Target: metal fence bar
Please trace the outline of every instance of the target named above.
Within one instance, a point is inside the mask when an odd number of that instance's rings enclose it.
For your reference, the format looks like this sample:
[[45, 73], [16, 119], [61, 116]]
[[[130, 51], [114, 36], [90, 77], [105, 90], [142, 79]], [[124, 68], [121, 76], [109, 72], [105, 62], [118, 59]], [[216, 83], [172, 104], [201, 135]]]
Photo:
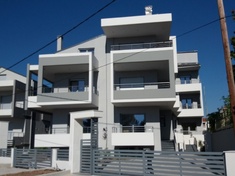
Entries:
[[11, 157], [11, 149], [9, 148], [4, 148], [0, 149], [0, 157]]
[[121, 175], [142, 175], [146, 176], [153, 175], [184, 175], [191, 176], [196, 175], [200, 176], [211, 175], [225, 175], [225, 169], [224, 154], [216, 152], [167, 152], [157, 151], [127, 150], [98, 150], [93, 150], [93, 170], [95, 175], [108, 175], [112, 176]]
[[14, 162], [14, 167], [29, 168], [36, 168], [34, 169], [42, 168], [51, 167], [52, 163], [52, 153], [51, 149], [15, 149]]
[[57, 160], [65, 161], [69, 161], [69, 149], [58, 149], [57, 152]]

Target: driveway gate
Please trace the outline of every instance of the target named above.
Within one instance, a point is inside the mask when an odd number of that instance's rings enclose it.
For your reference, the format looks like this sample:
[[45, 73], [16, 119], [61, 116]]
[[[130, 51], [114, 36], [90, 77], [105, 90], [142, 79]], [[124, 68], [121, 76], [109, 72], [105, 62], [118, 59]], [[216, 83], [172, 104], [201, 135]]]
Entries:
[[112, 176], [122, 175], [129, 176], [148, 176], [152, 175], [165, 176], [210, 176], [226, 175], [225, 166], [224, 155], [223, 153], [207, 152], [166, 152], [131, 150], [93, 150], [93, 175]]

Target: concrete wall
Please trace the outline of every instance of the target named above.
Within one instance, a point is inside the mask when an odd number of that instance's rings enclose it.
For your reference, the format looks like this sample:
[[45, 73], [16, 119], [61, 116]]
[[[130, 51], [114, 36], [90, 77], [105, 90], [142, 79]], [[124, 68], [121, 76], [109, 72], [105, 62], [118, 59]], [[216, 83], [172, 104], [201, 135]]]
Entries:
[[221, 152], [231, 150], [235, 150], [235, 137], [234, 133], [233, 128], [231, 128], [222, 130], [212, 133], [208, 133], [206, 136], [206, 149], [209, 151], [217, 152]]

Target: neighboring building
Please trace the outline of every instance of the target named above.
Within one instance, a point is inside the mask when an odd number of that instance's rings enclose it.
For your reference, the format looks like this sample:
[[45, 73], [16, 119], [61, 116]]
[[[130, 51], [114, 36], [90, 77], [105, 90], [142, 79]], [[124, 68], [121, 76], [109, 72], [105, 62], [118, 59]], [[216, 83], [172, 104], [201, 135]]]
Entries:
[[5, 69], [0, 66], [0, 131], [1, 129], [0, 138], [0, 148], [15, 147], [20, 147], [27, 146], [29, 141], [25, 139], [27, 139], [27, 134], [25, 137], [26, 132], [27, 120], [24, 115], [24, 108], [25, 90], [26, 78], [23, 76], [11, 71]]
[[[34, 120], [43, 122], [41, 124], [45, 130], [43, 134], [39, 134], [35, 130], [35, 147], [70, 147], [71, 134], [75, 132], [70, 130], [70, 112], [81, 117], [91, 117], [99, 113], [99, 146], [103, 148], [136, 149], [151, 148], [157, 150], [166, 150], [170, 145], [177, 150], [184, 149], [187, 144], [191, 144], [192, 139], [202, 139], [202, 118], [204, 114], [202, 92], [202, 87], [199, 77], [199, 68], [197, 52], [177, 53], [176, 37], [170, 35], [172, 18], [170, 14], [148, 15], [118, 18], [102, 19], [100, 24], [105, 34], [67, 49], [61, 50], [60, 37], [58, 45], [58, 52], [54, 54], [39, 55], [39, 65], [27, 65], [27, 90], [32, 87], [31, 91], [26, 91], [26, 100], [27, 108], [35, 113]], [[89, 138], [89, 128], [84, 128], [83, 139]], [[89, 120], [84, 120], [83, 126], [89, 126]], [[183, 135], [188, 136], [187, 141], [183, 140]]]

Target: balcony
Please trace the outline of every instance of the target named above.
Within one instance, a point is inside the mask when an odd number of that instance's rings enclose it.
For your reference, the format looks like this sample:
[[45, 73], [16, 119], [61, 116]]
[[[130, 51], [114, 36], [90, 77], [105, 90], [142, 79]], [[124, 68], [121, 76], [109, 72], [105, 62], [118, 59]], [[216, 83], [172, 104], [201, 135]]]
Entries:
[[199, 79], [195, 79], [185, 80], [176, 79], [176, 92], [200, 92], [202, 91], [202, 87]]
[[111, 142], [113, 146], [153, 146], [154, 144], [154, 138], [153, 127], [147, 126], [123, 126], [119, 125], [121, 126], [116, 126], [112, 127], [112, 129]]
[[115, 45], [111, 45], [111, 50], [126, 50], [141, 49], [157, 48], [172, 47], [172, 41], [163, 41], [161, 42], [157, 42], [145, 43], [129, 44]]
[[[175, 100], [175, 95], [172, 89], [171, 88], [170, 82], [150, 82], [148, 83], [132, 83], [118, 84], [114, 84], [113, 101], [113, 103], [117, 103], [122, 102], [122, 103], [133, 102], [133, 103], [140, 102], [159, 102], [163, 103], [164, 101], [168, 103], [168, 101], [173, 103]], [[173, 105], [174, 104], [170, 105], [173, 106]]]
[[189, 104], [185, 104], [179, 103], [181, 104], [180, 107], [181, 108], [180, 113], [178, 116], [179, 117], [203, 117], [204, 115], [203, 109], [200, 104], [197, 103], [199, 102], [194, 102]]
[[[35, 137], [35, 147], [69, 147], [70, 143], [70, 127], [55, 127], [51, 129], [51, 134], [36, 134]], [[89, 132], [90, 132], [90, 128], [84, 128], [83, 131], [83, 139], [90, 139], [90, 135]], [[62, 139], [64, 140], [61, 140]]]

